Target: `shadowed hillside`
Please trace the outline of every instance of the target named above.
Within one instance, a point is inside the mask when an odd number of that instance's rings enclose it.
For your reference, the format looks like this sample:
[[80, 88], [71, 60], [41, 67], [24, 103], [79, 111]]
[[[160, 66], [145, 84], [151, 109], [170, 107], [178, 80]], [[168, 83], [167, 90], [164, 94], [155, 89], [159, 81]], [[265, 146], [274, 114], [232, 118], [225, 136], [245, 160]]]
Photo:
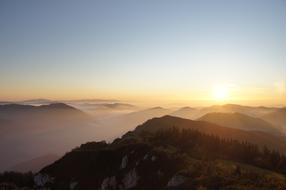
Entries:
[[[219, 132], [227, 131], [221, 134], [229, 134], [240, 131], [236, 129], [231, 129], [200, 121], [193, 121], [167, 116], [160, 118], [152, 119], [137, 127], [133, 132], [129, 132], [121, 138], [116, 140], [110, 144], [103, 142], [91, 142], [84, 144], [68, 153], [62, 158], [51, 165], [44, 168], [34, 177], [35, 185], [39, 188], [64, 189], [82, 189], [86, 190], [93, 189], [107, 190], [126, 189], [207, 189], [211, 190], [224, 189], [276, 189], [281, 190], [286, 188], [286, 157], [275, 151], [272, 151], [265, 147], [260, 147], [256, 145], [227, 138], [220, 138], [206, 131], [210, 127], [215, 130], [219, 129]], [[243, 131], [241, 135], [254, 134], [251, 132]]]
[[247, 141], [262, 146], [266, 145], [274, 149], [276, 149], [286, 154], [286, 138], [282, 136], [278, 136], [269, 134], [264, 132], [252, 131], [248, 131], [237, 129], [225, 127], [211, 123], [203, 121], [196, 121], [169, 116], [165, 116], [161, 118], [155, 118], [148, 121], [141, 125], [136, 128], [135, 133], [139, 133], [143, 131], [154, 132], [164, 129], [169, 129], [175, 127], [182, 129], [194, 129], [204, 133], [209, 134], [216, 135], [222, 138], [229, 139], [235, 139], [241, 141]]

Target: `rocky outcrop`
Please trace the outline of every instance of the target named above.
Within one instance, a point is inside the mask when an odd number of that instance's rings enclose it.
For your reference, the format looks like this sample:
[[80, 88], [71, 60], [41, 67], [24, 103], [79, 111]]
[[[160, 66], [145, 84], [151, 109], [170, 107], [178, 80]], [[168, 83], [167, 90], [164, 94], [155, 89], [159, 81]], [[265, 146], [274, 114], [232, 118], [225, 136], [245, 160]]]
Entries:
[[127, 189], [129, 189], [135, 187], [137, 184], [139, 177], [137, 174], [135, 167], [134, 169], [133, 169], [127, 173], [123, 179], [124, 188]]
[[119, 168], [123, 169], [126, 168], [128, 161], [128, 156], [127, 155], [122, 158], [121, 167]]
[[78, 183], [79, 182], [74, 181], [70, 183], [70, 190], [74, 190]]
[[185, 176], [176, 174], [176, 175], [173, 176], [169, 181], [167, 185], [167, 187], [176, 187], [181, 185], [184, 184], [184, 183], [187, 179]]
[[48, 184], [53, 182], [54, 178], [53, 178], [46, 174], [39, 173], [35, 175], [34, 178], [34, 182], [36, 189], [49, 189], [45, 187], [48, 185]]
[[115, 176], [111, 176], [113, 177], [108, 177], [104, 179], [101, 185], [101, 186], [100, 190], [115, 190], [117, 185], [117, 181]]

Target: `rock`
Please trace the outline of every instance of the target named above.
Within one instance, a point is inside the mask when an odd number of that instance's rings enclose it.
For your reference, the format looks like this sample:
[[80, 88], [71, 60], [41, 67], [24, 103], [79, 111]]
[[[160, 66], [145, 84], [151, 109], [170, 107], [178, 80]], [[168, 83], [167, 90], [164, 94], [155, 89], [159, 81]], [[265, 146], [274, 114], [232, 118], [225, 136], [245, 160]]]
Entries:
[[135, 162], [137, 163], [134, 165], [138, 166], [140, 162], [140, 160]]
[[143, 160], [146, 160], [147, 159], [149, 155], [147, 154], [145, 154], [145, 157], [144, 155]]
[[136, 170], [134, 169], [136, 168], [133, 169], [125, 175], [125, 178], [124, 176], [122, 183], [123, 181], [124, 187], [125, 189], [129, 189], [135, 187], [137, 184], [139, 177], [137, 174]]
[[169, 181], [167, 185], [167, 187], [176, 187], [182, 184], [186, 181], [187, 178], [185, 176], [181, 175], [174, 175]]
[[100, 190], [115, 190], [116, 188], [117, 183], [116, 178], [115, 176], [111, 176], [113, 177], [108, 177], [103, 180]]
[[76, 181], [70, 183], [70, 190], [74, 190], [74, 189], [78, 183], [79, 182], [74, 182]]
[[34, 176], [34, 181], [35, 185], [37, 188], [41, 188], [45, 186], [47, 183], [52, 183], [53, 181], [53, 177], [52, 179], [49, 175], [45, 174], [39, 173]]
[[122, 160], [121, 165], [121, 169], [127, 168], [126, 167], [128, 162], [128, 158], [127, 155], [123, 157]]

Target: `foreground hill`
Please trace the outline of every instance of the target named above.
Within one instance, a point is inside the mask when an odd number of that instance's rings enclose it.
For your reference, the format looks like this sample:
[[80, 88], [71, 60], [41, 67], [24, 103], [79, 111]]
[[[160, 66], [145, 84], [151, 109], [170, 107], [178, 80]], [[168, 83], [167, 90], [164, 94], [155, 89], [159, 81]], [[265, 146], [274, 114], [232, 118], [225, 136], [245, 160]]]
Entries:
[[[51, 165], [44, 168], [39, 173], [35, 175], [34, 180], [36, 187], [40, 189], [48, 188], [53, 189], [76, 189], [80, 190], [99, 189], [103, 190], [130, 189], [203, 189], [214, 190], [221, 189], [226, 190], [249, 189], [274, 189], [281, 190], [286, 188], [286, 158], [277, 152], [251, 144], [230, 139], [233, 137], [243, 141], [249, 138], [256, 139], [261, 137], [265, 140], [266, 134], [247, 131], [223, 127], [203, 121], [194, 121], [168, 116], [152, 119], [139, 126], [133, 131], [126, 134], [121, 138], [116, 140], [110, 144], [103, 142], [92, 142], [84, 144], [68, 153], [62, 158]], [[276, 136], [268, 136], [269, 140]]]
[[196, 121], [170, 116], [164, 116], [164, 117], [152, 119], [137, 127], [134, 132], [137, 133], [141, 133], [142, 131], [155, 132], [164, 129], [169, 129], [175, 127], [182, 129], [192, 129], [197, 130], [204, 133], [217, 136], [222, 138], [229, 139], [233, 139], [241, 141], [245, 141], [249, 142], [263, 146], [265, 145], [272, 148], [280, 151], [286, 154], [286, 138], [282, 136], [272, 135], [264, 132], [254, 131], [248, 131], [237, 129], [222, 126], [204, 121]]
[[281, 128], [276, 127], [273, 125], [259, 118], [256, 118], [239, 113], [208, 113], [197, 120], [204, 121], [205, 121], [217, 124], [223, 126], [227, 127], [253, 131], [262, 131], [278, 135], [282, 135], [283, 134]]

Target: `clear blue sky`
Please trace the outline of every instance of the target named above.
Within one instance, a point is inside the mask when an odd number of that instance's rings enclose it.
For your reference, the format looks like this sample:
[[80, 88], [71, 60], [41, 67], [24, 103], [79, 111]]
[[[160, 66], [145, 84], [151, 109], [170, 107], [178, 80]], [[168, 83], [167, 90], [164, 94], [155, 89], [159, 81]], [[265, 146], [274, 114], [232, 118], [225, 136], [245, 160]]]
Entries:
[[202, 96], [206, 98], [213, 85], [222, 84], [232, 89], [233, 97], [248, 99], [247, 96], [262, 96], [266, 99], [277, 98], [281, 101], [285, 101], [286, 69], [286, 1], [282, 0], [187, 0], [163, 0], [95, 1], [75, 0], [58, 1], [1, 0], [0, 8], [0, 99], [51, 98], [55, 99], [68, 98], [136, 98], [141, 96], [176, 99], [197, 99]]

